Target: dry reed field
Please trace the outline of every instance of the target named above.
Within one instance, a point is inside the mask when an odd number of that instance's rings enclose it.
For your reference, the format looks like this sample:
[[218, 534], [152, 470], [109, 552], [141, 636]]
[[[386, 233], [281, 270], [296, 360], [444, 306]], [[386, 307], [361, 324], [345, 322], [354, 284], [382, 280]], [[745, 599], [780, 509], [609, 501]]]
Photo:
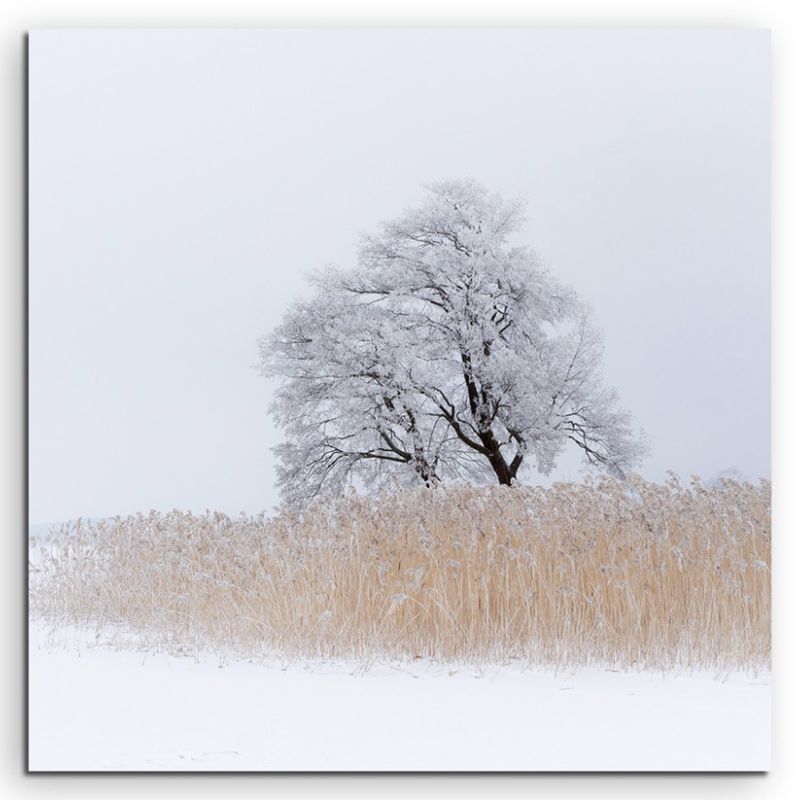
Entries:
[[530, 665], [577, 665], [597, 663], [627, 667], [764, 667], [770, 659], [770, 484], [726, 481], [711, 489], [696, 480], [686, 487], [674, 476], [664, 484], [606, 478], [548, 488], [451, 486], [318, 501], [301, 510], [281, 509], [276, 516], [229, 517], [222, 514], [148, 513], [92, 524], [75, 521], [32, 547], [31, 615], [54, 622], [133, 632], [147, 645], [178, 653], [207, 648], [249, 656], [433, 659], [441, 661], [498, 663], [518, 659]]

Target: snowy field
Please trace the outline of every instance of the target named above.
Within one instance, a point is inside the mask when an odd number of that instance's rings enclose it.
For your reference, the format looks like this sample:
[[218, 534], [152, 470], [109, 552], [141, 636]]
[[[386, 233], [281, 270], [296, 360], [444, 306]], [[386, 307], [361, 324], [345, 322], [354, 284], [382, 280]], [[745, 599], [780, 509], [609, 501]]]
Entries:
[[552, 771], [677, 770], [761, 771], [770, 769], [770, 676], [617, 672], [596, 668], [558, 674], [508, 666], [481, 669], [446, 667], [420, 661], [410, 665], [378, 663], [367, 668], [352, 664], [223, 663], [211, 656], [200, 659], [152, 654], [94, 644], [94, 638], [74, 631], [51, 631], [38, 624], [30, 625], [30, 769], [36, 771], [114, 770], [309, 771], [376, 770], [548, 770]]

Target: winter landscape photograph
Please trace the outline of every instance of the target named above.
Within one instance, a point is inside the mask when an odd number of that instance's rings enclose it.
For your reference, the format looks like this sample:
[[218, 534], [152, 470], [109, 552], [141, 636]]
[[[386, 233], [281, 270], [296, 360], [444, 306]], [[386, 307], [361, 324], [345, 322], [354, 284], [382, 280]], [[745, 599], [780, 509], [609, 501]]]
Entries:
[[771, 744], [770, 199], [770, 39], [766, 32], [742, 30], [390, 30], [52, 30], [33, 31], [29, 40], [29, 344], [28, 769], [34, 772], [669, 772], [770, 770]]

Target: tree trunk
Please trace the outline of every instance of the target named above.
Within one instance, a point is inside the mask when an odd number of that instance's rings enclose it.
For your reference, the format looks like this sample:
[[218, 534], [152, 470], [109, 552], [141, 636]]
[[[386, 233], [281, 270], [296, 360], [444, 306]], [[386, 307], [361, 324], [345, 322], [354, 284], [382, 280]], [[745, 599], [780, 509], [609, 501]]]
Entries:
[[511, 473], [510, 469], [502, 455], [498, 449], [490, 455], [489, 460], [492, 467], [498, 479], [499, 484], [510, 486], [513, 477]]

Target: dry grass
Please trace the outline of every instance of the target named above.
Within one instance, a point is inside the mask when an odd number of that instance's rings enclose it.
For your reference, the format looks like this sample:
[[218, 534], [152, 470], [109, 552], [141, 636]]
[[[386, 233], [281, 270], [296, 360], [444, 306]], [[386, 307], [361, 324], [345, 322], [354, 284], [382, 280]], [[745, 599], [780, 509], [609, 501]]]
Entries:
[[42, 545], [32, 559], [31, 608], [35, 615], [71, 624], [118, 627], [135, 632], [151, 645], [177, 650], [212, 647], [249, 655], [264, 653], [310, 657], [424, 657], [460, 661], [501, 661], [518, 658], [537, 664], [599, 663], [646, 666], [765, 666], [770, 656], [770, 485], [729, 482], [711, 490], [696, 482], [687, 488], [673, 478], [663, 486], [636, 480], [626, 486], [610, 479], [550, 488], [459, 487], [398, 492], [370, 498], [355, 496], [315, 504], [301, 512], [283, 510], [277, 517], [231, 518], [221, 514], [149, 513], [97, 524], [73, 523]]

